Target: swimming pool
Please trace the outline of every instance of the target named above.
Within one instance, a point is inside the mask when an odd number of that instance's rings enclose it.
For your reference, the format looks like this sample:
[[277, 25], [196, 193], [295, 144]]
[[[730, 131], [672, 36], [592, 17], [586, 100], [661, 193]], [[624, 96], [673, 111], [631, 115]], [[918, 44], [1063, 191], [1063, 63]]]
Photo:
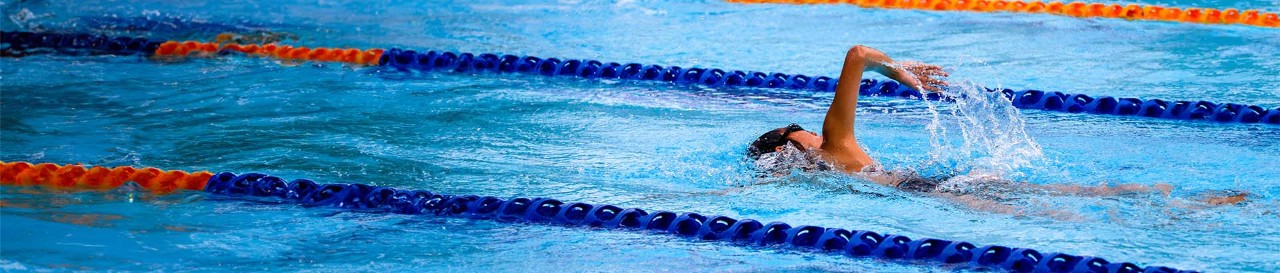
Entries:
[[[1023, 194], [1009, 201], [1031, 217], [975, 211], [943, 200], [897, 192], [839, 175], [814, 174], [789, 177], [782, 184], [736, 188], [758, 182], [752, 165], [741, 160], [747, 143], [762, 132], [792, 122], [818, 127], [831, 94], [751, 89], [726, 90], [664, 84], [485, 74], [426, 73], [416, 74], [233, 57], [160, 64], [135, 57], [40, 55], [2, 60], [2, 160], [148, 166], [172, 169], [256, 171], [328, 182], [360, 182], [461, 194], [532, 196], [890, 232], [897, 234], [1018, 246], [1205, 271], [1278, 271], [1276, 195], [1280, 190], [1280, 128], [1261, 124], [1229, 124], [1013, 110], [982, 98], [957, 104], [878, 98], [862, 99], [858, 129], [867, 149], [887, 166], [932, 171], [982, 169], [1038, 184], [1169, 183], [1177, 186], [1172, 199], [1143, 195], [1109, 198]], [[952, 80], [995, 86], [1178, 100], [1212, 100], [1280, 106], [1279, 32], [1272, 29], [1009, 14], [940, 13], [833, 6], [736, 5], [716, 1], [476, 2], [460, 3], [203, 3], [190, 6], [145, 2], [119, 6], [86, 6], [52, 3], [4, 3], [7, 17], [27, 8], [36, 19], [4, 21], [4, 30], [33, 29], [206, 40], [224, 30], [289, 32], [309, 46], [394, 47], [537, 55], [829, 75], [838, 74], [840, 56], [851, 44], [870, 44], [897, 58], [935, 62], [952, 68]], [[193, 192], [159, 196], [119, 191], [62, 193], [32, 188], [3, 187], [3, 266], [8, 270], [250, 270], [291, 269], [302, 270], [599, 271], [931, 271], [938, 265], [887, 262], [796, 250], [746, 247], [641, 233], [445, 218], [344, 212], [220, 198]], [[1192, 209], [1177, 207], [1206, 191], [1241, 190], [1257, 194], [1256, 200], [1237, 206]], [[1178, 0], [1167, 5], [1255, 8], [1276, 3]], [[1056, 211], [1070, 212], [1068, 219], [1040, 215]], [[139, 22], [164, 22], [142, 31]]]

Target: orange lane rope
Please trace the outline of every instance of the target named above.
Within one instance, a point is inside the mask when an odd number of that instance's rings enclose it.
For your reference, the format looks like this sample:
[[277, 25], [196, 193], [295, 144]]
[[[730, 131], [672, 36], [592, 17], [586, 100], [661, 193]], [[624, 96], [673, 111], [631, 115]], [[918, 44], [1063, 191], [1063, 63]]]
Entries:
[[191, 173], [175, 170], [167, 171], [149, 167], [145, 168], [137, 168], [126, 166], [110, 168], [98, 166], [87, 167], [77, 164], [60, 165], [48, 163], [33, 164], [26, 162], [0, 162], [0, 185], [35, 186], [43, 186], [58, 189], [112, 189], [120, 186], [129, 181], [133, 181], [142, 187], [156, 193], [171, 193], [179, 189], [194, 190], [202, 190], [209, 179], [213, 174], [206, 171]]
[[949, 11], [1003, 12], [1051, 14], [1083, 18], [1096, 17], [1136, 20], [1168, 21], [1207, 24], [1238, 24], [1265, 27], [1280, 27], [1280, 16], [1276, 13], [1265, 13], [1258, 10], [1250, 10], [1240, 11], [1236, 9], [1190, 8], [1183, 8], [1130, 4], [1126, 5], [1076, 2], [1065, 3], [1056, 1], [1050, 2], [1033, 1], [1027, 2], [1018, 1], [990, 0], [725, 0], [729, 2], [744, 3], [813, 4], [852, 4], [867, 8], [884, 8]]
[[[313, 61], [336, 62], [372, 66], [377, 65], [382, 54], [383, 49], [371, 49], [363, 50], [352, 48], [319, 48], [297, 47], [272, 43], [260, 45], [256, 44], [243, 45], [235, 43], [205, 42], [188, 41], [168, 41], [161, 44], [154, 52], [155, 56], [168, 57], [191, 56], [189, 55], [210, 56], [226, 51], [239, 52], [247, 55], [272, 58], [293, 61]], [[225, 41], [223, 34], [219, 36], [219, 41]]]

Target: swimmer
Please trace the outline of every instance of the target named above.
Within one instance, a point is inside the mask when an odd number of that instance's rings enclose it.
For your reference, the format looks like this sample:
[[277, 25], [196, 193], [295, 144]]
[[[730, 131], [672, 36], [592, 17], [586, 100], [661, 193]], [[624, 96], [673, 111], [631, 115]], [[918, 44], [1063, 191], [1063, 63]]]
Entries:
[[[790, 169], [817, 170], [837, 170], [857, 176], [874, 183], [907, 191], [936, 195], [957, 201], [978, 209], [1017, 213], [1013, 207], [995, 202], [993, 198], [974, 196], [970, 192], [991, 189], [1022, 191], [1033, 190], [1054, 195], [1063, 194], [1090, 196], [1110, 196], [1134, 193], [1160, 193], [1167, 197], [1173, 187], [1167, 184], [1157, 184], [1150, 186], [1133, 184], [1089, 186], [1040, 185], [1027, 183], [1017, 183], [989, 175], [971, 174], [953, 178], [945, 181], [921, 177], [910, 171], [886, 171], [864, 151], [856, 137], [854, 124], [862, 74], [867, 71], [877, 72], [901, 83], [924, 91], [939, 92], [948, 84], [941, 79], [949, 76], [940, 66], [916, 62], [897, 62], [876, 49], [859, 45], [848, 50], [833, 100], [826, 114], [821, 135], [793, 124], [764, 133], [748, 147], [747, 154], [762, 171], [778, 173]], [[1245, 201], [1245, 194], [1219, 198], [1209, 198], [1206, 203], [1218, 205], [1236, 204]], [[954, 189], [943, 182], [959, 182], [973, 186], [977, 189]]]

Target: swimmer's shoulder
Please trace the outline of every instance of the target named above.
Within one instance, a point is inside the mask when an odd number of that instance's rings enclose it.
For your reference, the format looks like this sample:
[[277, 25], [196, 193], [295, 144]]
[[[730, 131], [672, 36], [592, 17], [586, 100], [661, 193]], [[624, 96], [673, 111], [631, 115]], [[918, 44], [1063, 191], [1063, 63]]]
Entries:
[[854, 173], [867, 172], [868, 169], [875, 169], [879, 165], [857, 145], [828, 147], [825, 143], [822, 151], [822, 156], [825, 161], [833, 163], [840, 169], [847, 173]]

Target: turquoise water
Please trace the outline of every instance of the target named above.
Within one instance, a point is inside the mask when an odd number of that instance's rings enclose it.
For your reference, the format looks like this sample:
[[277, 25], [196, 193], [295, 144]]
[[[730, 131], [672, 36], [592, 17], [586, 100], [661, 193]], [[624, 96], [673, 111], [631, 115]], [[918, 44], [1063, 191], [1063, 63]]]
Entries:
[[[932, 173], [978, 170], [1029, 183], [1051, 185], [1097, 185], [1102, 183], [1173, 184], [1172, 195], [1135, 194], [1113, 197], [1012, 193], [1002, 202], [1019, 210], [1014, 215], [973, 209], [944, 199], [899, 192], [842, 175], [815, 173], [761, 180], [743, 156], [746, 145], [763, 131], [793, 122], [818, 129], [831, 94], [747, 89], [719, 90], [661, 84], [492, 74], [404, 73], [326, 64], [285, 65], [265, 59], [223, 58], [161, 64], [136, 57], [39, 55], [0, 60], [0, 160], [146, 166], [183, 170], [254, 171], [327, 182], [358, 182], [459, 194], [534, 196], [653, 209], [691, 212], [1015, 246], [1204, 271], [1280, 271], [1280, 209], [1280, 128], [1266, 125], [1226, 124], [1016, 110], [981, 95], [954, 105], [871, 97], [861, 100], [857, 129], [865, 148], [888, 167]], [[142, 2], [94, 5], [36, 1], [3, 3], [5, 30], [92, 31], [106, 34], [208, 40], [222, 30], [288, 32], [308, 46], [392, 47], [487, 52], [836, 76], [843, 52], [854, 43], [873, 46], [898, 59], [922, 60], [950, 67], [953, 82], [1103, 95], [1244, 103], [1280, 107], [1280, 31], [1242, 26], [1216, 26], [1010, 14], [940, 13], [833, 6], [737, 5], [713, 1], [401, 2]], [[434, 217], [344, 212], [223, 198], [192, 192], [161, 196], [127, 191], [65, 193], [3, 186], [0, 190], [0, 267], [6, 270], [167, 271], [293, 270], [602, 271], [943, 271], [972, 269], [873, 260], [797, 250], [747, 247], [654, 234]], [[1251, 192], [1255, 199], [1242, 205], [1215, 207], [1197, 205], [1204, 195], [1227, 190]], [[1277, 9], [1278, 1], [1176, 1], [1151, 4]], [[138, 29], [139, 22], [162, 22], [161, 27]]]

